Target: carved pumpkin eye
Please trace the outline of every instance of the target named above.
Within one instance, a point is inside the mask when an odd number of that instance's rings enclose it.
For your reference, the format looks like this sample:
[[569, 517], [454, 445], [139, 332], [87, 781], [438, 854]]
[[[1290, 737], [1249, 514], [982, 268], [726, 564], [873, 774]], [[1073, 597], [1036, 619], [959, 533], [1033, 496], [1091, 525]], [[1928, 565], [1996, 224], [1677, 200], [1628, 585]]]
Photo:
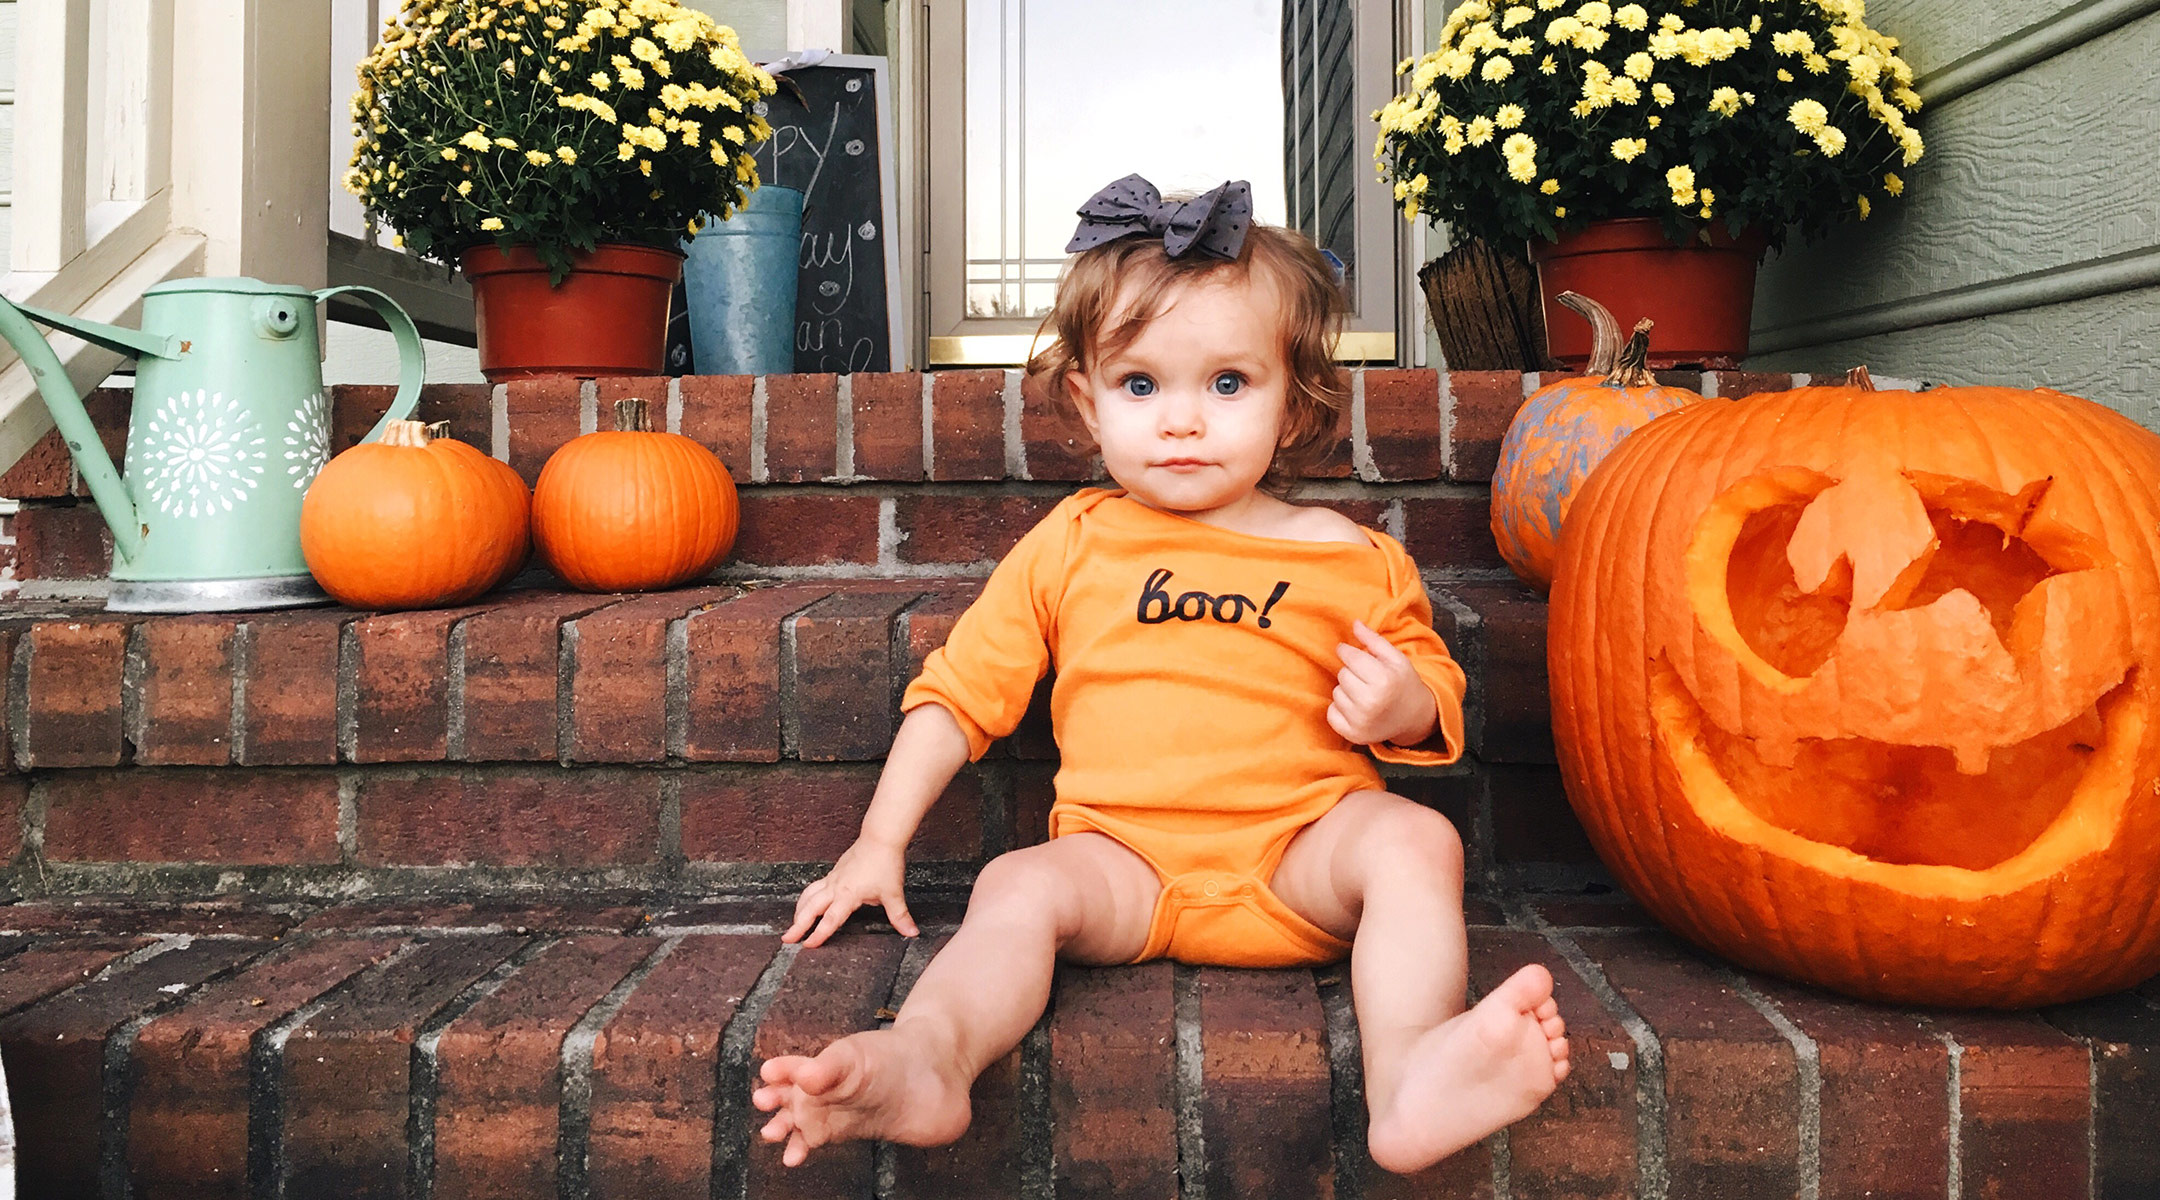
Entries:
[[2160, 438], [2086, 402], [2048, 392], [1948, 388], [1920, 394], [1817, 387], [1661, 417], [1621, 445], [1578, 494], [1563, 540], [1548, 641], [1556, 740], [1570, 797], [1606, 862], [1643, 903], [1680, 932], [1740, 962], [1873, 998], [1923, 1003], [2029, 1005], [2126, 986], [2160, 967], [2160, 745], [2153, 699], [2160, 645]]

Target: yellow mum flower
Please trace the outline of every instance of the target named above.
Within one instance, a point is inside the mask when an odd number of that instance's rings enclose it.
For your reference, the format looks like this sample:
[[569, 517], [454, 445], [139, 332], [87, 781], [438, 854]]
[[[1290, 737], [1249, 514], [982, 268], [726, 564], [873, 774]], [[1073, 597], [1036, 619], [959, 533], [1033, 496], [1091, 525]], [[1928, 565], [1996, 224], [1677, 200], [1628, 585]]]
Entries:
[[1512, 73], [1513, 63], [1511, 59], [1500, 56], [1495, 56], [1488, 59], [1481, 73], [1481, 77], [1488, 82], [1499, 82], [1505, 79]]
[[499, 231], [504, 228], [504, 223], [499, 217], [487, 217], [480, 222], [479, 228], [488, 232]]
[[1584, 24], [1591, 27], [1601, 28], [1612, 22], [1612, 9], [1602, 0], [1590, 0], [1578, 8], [1575, 15]]
[[1651, 129], [1656, 129], [1660, 127], [1662, 122], [1661, 116], [1653, 114], [1647, 118], [1647, 126]]
[[1531, 53], [1535, 47], [1534, 39], [1527, 36], [1518, 36], [1508, 43], [1508, 53], [1519, 56]]
[[1871, 214], [1871, 205], [1869, 200], [1864, 194], [1857, 198], [1857, 207], [1860, 220], [1867, 220]]
[[1723, 116], [1730, 117], [1738, 112], [1741, 102], [1738, 91], [1730, 86], [1716, 88], [1708, 104], [1708, 110]]
[[738, 126], [731, 125], [723, 127], [722, 136], [730, 143], [738, 146], [744, 144], [745, 138], [743, 130]]
[[456, 190], [458, 195], [462, 197], [469, 196], [474, 186], [472, 180], [465, 180], [460, 182]]
[[1637, 80], [1647, 80], [1654, 71], [1654, 61], [1651, 54], [1639, 51], [1628, 55], [1624, 62], [1623, 69], [1626, 75]]
[[729, 160], [729, 154], [721, 140], [716, 139], [710, 143], [710, 156], [715, 165], [726, 166]]
[[1782, 82], [1792, 82], [1794, 78], [1790, 72], [1783, 68], [1779, 68], [1776, 72], [1776, 78]]
[[1517, 5], [1509, 8], [1503, 14], [1500, 27], [1503, 30], [1510, 30], [1530, 20], [1535, 16], [1533, 10], [1526, 6]]
[[1800, 29], [1774, 33], [1771, 42], [1774, 52], [1785, 55], [1803, 55], [1813, 52], [1814, 46], [1811, 35]]
[[1613, 10], [1613, 23], [1624, 29], [1630, 31], [1641, 31], [1647, 27], [1648, 18], [1646, 10], [1641, 4], [1630, 3]]
[[1827, 58], [1818, 54], [1809, 54], [1803, 60], [1803, 65], [1810, 73], [1817, 74], [1827, 73], [1829, 69], [1829, 62]]
[[1510, 177], [1518, 182], [1529, 183], [1536, 178], [1536, 165], [1535, 161], [1536, 143], [1529, 135], [1518, 132], [1509, 136], [1502, 145], [1502, 150]]
[[1612, 157], [1623, 162], [1630, 162], [1647, 151], [1647, 139], [1635, 138], [1619, 138], [1611, 144], [1610, 150]]
[[1818, 134], [1826, 127], [1828, 115], [1826, 108], [1817, 100], [1806, 98], [1795, 102], [1788, 111], [1788, 121], [1799, 131], [1812, 136]]
[[446, 146], [441, 149], [440, 153], [442, 158], [447, 161], [455, 160], [457, 156], [455, 148]]
[[1545, 39], [1548, 44], [1559, 45], [1572, 44], [1577, 36], [1585, 28], [1578, 18], [1563, 16], [1550, 21], [1545, 30]]
[[639, 60], [649, 64], [657, 61], [662, 57], [662, 53], [658, 45], [648, 38], [642, 36], [633, 40], [630, 48], [633, 55]]
[[1494, 134], [1494, 123], [1488, 116], [1480, 115], [1469, 122], [1465, 130], [1466, 137], [1470, 145], [1480, 146], [1489, 142]]
[[1539, 66], [1540, 73], [1549, 76], [1555, 74], [1557, 70], [1557, 65], [1554, 56], [1548, 54], [1542, 61]]
[[618, 144], [618, 161], [627, 161], [635, 155], [637, 147], [631, 142], [626, 140]]
[[497, 137], [494, 141], [494, 145], [506, 149], [514, 150], [518, 148], [516, 143], [513, 139], [506, 137]]
[[625, 66], [617, 68], [617, 75], [624, 87], [630, 89], [641, 89], [644, 85], [644, 76], [637, 68]]
[[1540, 190], [1543, 194], [1550, 195], [1556, 194], [1560, 188], [1557, 179], [1548, 178], [1540, 184]]
[[1567, 214], [1567, 210], [1563, 205], [1554, 209], [1554, 217], [1564, 219]]
[[546, 166], [552, 161], [552, 157], [546, 152], [535, 149], [526, 152], [525, 157], [529, 164], [536, 166]]
[[1886, 193], [1894, 197], [1901, 195], [1904, 188], [1903, 180], [1895, 173], [1886, 173], [1884, 177], [1884, 186]]
[[1651, 85], [1651, 94], [1656, 103], [1662, 106], [1670, 106], [1675, 101], [1675, 94], [1669, 86], [1661, 82]]
[[1842, 130], [1834, 126], [1827, 126], [1815, 135], [1816, 145], [1826, 157], [1836, 157], [1847, 144], [1847, 137]]
[[490, 144], [486, 136], [478, 130], [466, 132], [458, 139], [459, 143], [470, 149], [477, 150], [486, 150]]
[[638, 166], [641, 173], [646, 176], [650, 176], [652, 172], [652, 164], [650, 159], [639, 159]]
[[1494, 115], [1495, 124], [1502, 129], [1514, 129], [1521, 125], [1526, 115], [1521, 106], [1513, 103], [1502, 106]]
[[1695, 176], [1691, 167], [1687, 165], [1680, 165], [1667, 170], [1665, 177], [1675, 205], [1684, 206], [1694, 203], [1696, 199]]
[[669, 83], [661, 88], [659, 94], [662, 104], [672, 111], [678, 113], [683, 111], [690, 105], [690, 92], [679, 84]]
[[556, 148], [555, 155], [558, 160], [565, 164], [575, 164], [577, 160], [576, 152], [573, 148], [566, 146]]
[[605, 71], [594, 71], [588, 78], [588, 82], [597, 90], [606, 90], [612, 86], [612, 79]]

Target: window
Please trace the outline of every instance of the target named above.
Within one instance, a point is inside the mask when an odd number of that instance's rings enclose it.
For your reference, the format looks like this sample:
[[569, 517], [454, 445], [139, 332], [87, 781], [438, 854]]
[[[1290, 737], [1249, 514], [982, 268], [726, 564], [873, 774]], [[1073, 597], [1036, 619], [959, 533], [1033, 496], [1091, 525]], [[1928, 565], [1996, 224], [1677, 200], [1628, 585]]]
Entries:
[[1387, 193], [1370, 166], [1371, 113], [1393, 92], [1393, 6], [1364, 0], [941, 0], [928, 6], [928, 312], [931, 364], [1020, 362], [1047, 308], [1079, 203], [1115, 177], [1138, 172], [1167, 192], [1201, 192], [1231, 177], [1251, 180], [1258, 219], [1303, 230], [1341, 262], [1353, 309], [1342, 353], [1345, 358], [1393, 360], [1400, 292], [1396, 222]]

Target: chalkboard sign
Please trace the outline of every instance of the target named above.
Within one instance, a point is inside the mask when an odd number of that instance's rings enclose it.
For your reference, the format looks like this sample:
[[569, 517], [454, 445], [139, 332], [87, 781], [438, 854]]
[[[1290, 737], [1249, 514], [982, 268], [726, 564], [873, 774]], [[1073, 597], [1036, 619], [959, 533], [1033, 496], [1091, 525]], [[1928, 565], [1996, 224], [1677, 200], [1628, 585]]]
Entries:
[[[886, 58], [831, 54], [814, 65], [790, 67], [779, 74], [780, 89], [755, 109], [773, 126], [772, 136], [752, 150], [762, 182], [797, 189], [805, 194], [796, 318], [794, 370], [805, 373], [889, 371], [904, 357], [893, 349], [901, 341], [895, 189]], [[694, 361], [680, 286], [670, 327], [669, 369], [682, 373]]]

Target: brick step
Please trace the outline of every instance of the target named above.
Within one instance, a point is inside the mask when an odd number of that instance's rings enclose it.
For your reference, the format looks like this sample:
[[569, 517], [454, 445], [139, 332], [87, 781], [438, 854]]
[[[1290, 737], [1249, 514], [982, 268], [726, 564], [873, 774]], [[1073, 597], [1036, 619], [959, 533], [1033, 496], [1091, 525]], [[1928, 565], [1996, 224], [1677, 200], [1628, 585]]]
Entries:
[[[457, 609], [384, 615], [327, 609], [264, 614], [129, 616], [18, 601], [0, 608], [0, 660], [9, 663], [0, 715], [0, 846], [19, 892], [255, 892], [278, 895], [464, 889], [799, 885], [850, 843], [896, 725], [898, 696], [980, 587], [981, 580], [909, 577], [714, 585], [643, 596], [593, 596], [539, 589], [498, 593]], [[1543, 604], [1516, 584], [1431, 577], [1438, 626], [1470, 673], [1469, 762], [1447, 771], [1388, 768], [1394, 788], [1447, 811], [1470, 843], [1476, 868], [1577, 877], [1593, 860], [1558, 787], [1545, 708]], [[960, 883], [990, 856], [1042, 838], [1055, 752], [1041, 701], [1019, 731], [962, 775], [926, 821], [913, 852], [923, 883]]]
[[1061, 971], [1051, 1013], [977, 1088], [972, 1131], [946, 1149], [844, 1146], [793, 1172], [755, 1134], [748, 1086], [760, 1061], [886, 1021], [957, 915], [952, 904], [925, 900], [919, 942], [859, 920], [827, 947], [797, 952], [776, 942], [782, 902], [744, 897], [667, 905], [646, 897], [529, 906], [490, 901], [349, 904], [38, 902], [0, 908], [0, 1028], [26, 1196], [479, 1196], [1126, 1197], [1481, 1197], [2141, 1197], [2160, 1194], [2160, 1160], [2148, 1135], [2160, 1106], [2160, 988], [2027, 1015], [1948, 1014], [1864, 1006], [1715, 964], [1646, 926], [1633, 905], [1498, 894], [1470, 902], [1473, 986], [1489, 987], [1525, 962], [1543, 962], [1556, 976], [1576, 1071], [1534, 1116], [1413, 1180], [1382, 1173], [1367, 1160], [1356, 1031], [1342, 969], [1247, 971], [1155, 965]]
[[[647, 399], [654, 422], [705, 444], [727, 466], [741, 491], [742, 527], [731, 570], [735, 574], [978, 573], [1067, 490], [1105, 477], [1075, 417], [1012, 370], [978, 369], [919, 373], [587, 379], [548, 377], [496, 386], [441, 384], [425, 387], [415, 416], [449, 423], [454, 435], [512, 465], [530, 484], [554, 449], [580, 433], [612, 427], [615, 399]], [[1502, 565], [1487, 528], [1489, 481], [1506, 428], [1524, 397], [1554, 377], [1514, 373], [1375, 368], [1354, 371], [1336, 447], [1309, 472], [1304, 496], [1395, 534], [1428, 567], [1495, 571]], [[109, 570], [110, 540], [56, 431], [0, 476], [0, 496], [22, 503], [0, 535], [0, 590], [12, 579], [36, 595], [78, 593]], [[356, 443], [386, 409], [395, 389], [342, 384], [332, 389], [332, 451]], [[1788, 388], [1797, 377], [1782, 374], [1667, 372], [1663, 382], [1715, 396]], [[132, 394], [107, 388], [85, 400], [109, 453], [119, 458]]]

